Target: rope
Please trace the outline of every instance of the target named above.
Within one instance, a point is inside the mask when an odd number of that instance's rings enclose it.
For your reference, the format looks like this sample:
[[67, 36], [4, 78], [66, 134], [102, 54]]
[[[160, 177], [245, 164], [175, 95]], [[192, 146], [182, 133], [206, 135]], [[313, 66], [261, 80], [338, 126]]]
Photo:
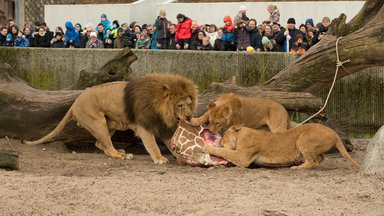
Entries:
[[338, 41], [344, 37], [339, 37], [336, 42], [336, 58], [337, 56], [336, 65], [336, 69], [334, 78], [330, 89], [326, 99], [323, 107], [316, 113], [308, 118], [304, 121], [297, 125], [296, 127], [301, 125], [308, 121], [314, 117], [322, 112], [325, 108], [327, 104], [332, 91], [335, 83], [336, 81], [337, 76], [339, 68], [340, 67], [341, 67], [345, 70], [350, 74], [352, 74], [342, 65], [351, 61], [352, 60], [348, 59], [345, 61], [341, 62], [339, 58], [338, 49]]

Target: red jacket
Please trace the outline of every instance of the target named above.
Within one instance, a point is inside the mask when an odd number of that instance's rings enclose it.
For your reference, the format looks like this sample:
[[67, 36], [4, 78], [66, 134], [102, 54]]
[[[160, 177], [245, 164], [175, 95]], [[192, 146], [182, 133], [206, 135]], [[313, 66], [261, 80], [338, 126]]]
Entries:
[[176, 38], [181, 39], [186, 39], [191, 37], [191, 26], [192, 20], [189, 18], [188, 18], [181, 23], [179, 22], [177, 23], [176, 34]]

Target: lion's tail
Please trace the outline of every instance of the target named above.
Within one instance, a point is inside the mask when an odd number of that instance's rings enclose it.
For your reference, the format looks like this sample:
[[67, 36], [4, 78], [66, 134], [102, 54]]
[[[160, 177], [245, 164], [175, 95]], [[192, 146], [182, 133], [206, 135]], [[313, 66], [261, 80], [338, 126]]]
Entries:
[[343, 156], [346, 160], [347, 160], [354, 166], [359, 169], [360, 169], [360, 165], [351, 157], [345, 148], [343, 144], [341, 139], [338, 136], [338, 139], [336, 143], [336, 145], [335, 145], [338, 150]]
[[71, 107], [60, 122], [59, 123], [54, 130], [53, 130], [48, 134], [40, 139], [35, 141], [32, 141], [22, 140], [23, 145], [24, 144], [31, 145], [35, 145], [51, 141], [51, 139], [61, 132], [67, 123], [71, 120], [72, 116], [72, 107]]

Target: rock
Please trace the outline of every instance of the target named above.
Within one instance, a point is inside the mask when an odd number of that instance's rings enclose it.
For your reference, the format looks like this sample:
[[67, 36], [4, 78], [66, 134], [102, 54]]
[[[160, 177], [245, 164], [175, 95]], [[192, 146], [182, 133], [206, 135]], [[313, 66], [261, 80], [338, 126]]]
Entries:
[[368, 144], [365, 157], [362, 165], [360, 170], [360, 174], [365, 175], [384, 175], [384, 126], [382, 126]]

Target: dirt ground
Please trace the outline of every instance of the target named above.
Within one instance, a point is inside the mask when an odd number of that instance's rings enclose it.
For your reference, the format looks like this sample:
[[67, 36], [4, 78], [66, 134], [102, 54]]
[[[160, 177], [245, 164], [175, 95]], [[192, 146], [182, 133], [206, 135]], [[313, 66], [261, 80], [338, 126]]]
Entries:
[[[20, 152], [19, 171], [9, 171], [0, 169], [0, 215], [170, 215], [194, 215], [198, 216], [227, 215], [287, 215], [292, 216], [307, 215], [384, 215], [384, 177], [375, 176], [371, 177], [362, 176], [337, 153], [327, 155], [319, 167], [312, 170], [293, 170], [286, 168], [267, 169], [263, 168], [247, 169], [235, 167], [227, 168], [204, 168], [185, 166], [178, 166], [171, 155], [167, 155], [171, 163], [164, 165], [154, 165], [148, 154], [135, 155], [134, 160], [120, 160], [108, 158], [97, 150], [93, 150], [73, 152], [60, 142], [34, 146], [20, 145], [20, 140], [10, 139], [10, 145], [6, 139], [0, 139], [0, 149], [11, 149], [11, 145]], [[362, 164], [369, 139], [351, 140], [356, 148], [350, 155]], [[136, 143], [135, 149], [143, 148]]]

